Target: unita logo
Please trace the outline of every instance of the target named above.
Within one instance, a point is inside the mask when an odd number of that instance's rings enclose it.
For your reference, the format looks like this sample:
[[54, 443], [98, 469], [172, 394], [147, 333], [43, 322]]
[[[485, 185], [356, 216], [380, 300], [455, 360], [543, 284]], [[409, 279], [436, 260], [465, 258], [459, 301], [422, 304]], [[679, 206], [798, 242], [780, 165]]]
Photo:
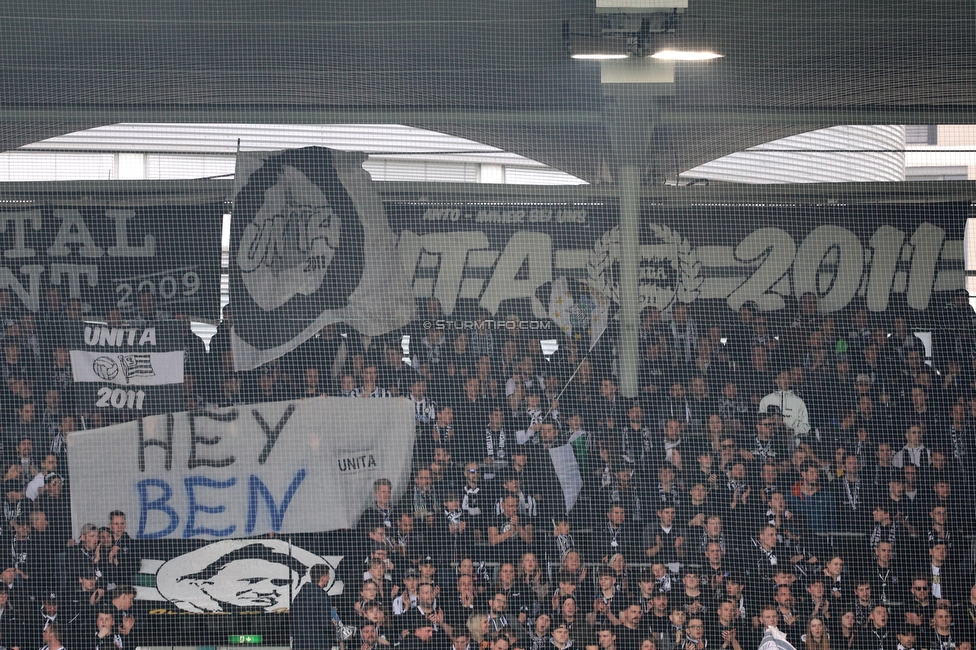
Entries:
[[238, 251], [237, 262], [242, 272], [242, 279], [251, 297], [262, 309], [269, 311], [281, 306], [297, 294], [310, 295], [319, 289], [339, 245], [341, 234], [341, 224], [324, 193], [301, 172], [293, 167], [285, 165], [276, 183], [264, 193], [264, 201], [251, 223], [245, 227]]

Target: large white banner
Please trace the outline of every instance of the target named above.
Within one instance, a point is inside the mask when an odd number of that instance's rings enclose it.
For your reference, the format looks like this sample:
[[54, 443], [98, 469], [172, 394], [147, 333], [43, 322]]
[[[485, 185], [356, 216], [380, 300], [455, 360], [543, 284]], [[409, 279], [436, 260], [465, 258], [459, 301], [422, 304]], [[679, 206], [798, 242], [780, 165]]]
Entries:
[[408, 483], [415, 432], [413, 405], [402, 399], [369, 399], [317, 398], [290, 402], [266, 403], [236, 408], [159, 415], [116, 426], [70, 434], [67, 439], [69, 468], [72, 481], [72, 523], [76, 535], [85, 523], [104, 523], [112, 510], [119, 509], [128, 515], [132, 535], [141, 539], [182, 538], [237, 538], [273, 532], [284, 533], [324, 531], [354, 527], [365, 508], [373, 501], [372, 484], [378, 477], [391, 479], [396, 497]]

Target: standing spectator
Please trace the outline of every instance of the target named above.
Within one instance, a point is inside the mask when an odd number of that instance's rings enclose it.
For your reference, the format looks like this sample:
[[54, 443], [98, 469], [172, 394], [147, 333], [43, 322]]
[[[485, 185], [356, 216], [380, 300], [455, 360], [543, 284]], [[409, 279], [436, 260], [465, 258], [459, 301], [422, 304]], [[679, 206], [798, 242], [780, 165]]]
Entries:
[[292, 646], [293, 650], [318, 650], [331, 647], [333, 639], [333, 623], [331, 602], [326, 590], [330, 576], [330, 570], [327, 564], [316, 564], [309, 569], [309, 582], [304, 585], [295, 597], [291, 605], [289, 614], [291, 627]]
[[135, 574], [140, 570], [141, 560], [136, 541], [131, 538], [126, 531], [126, 514], [119, 510], [114, 510], [109, 514], [111, 535], [111, 545], [107, 552], [105, 571], [108, 583], [118, 585], [132, 584]]

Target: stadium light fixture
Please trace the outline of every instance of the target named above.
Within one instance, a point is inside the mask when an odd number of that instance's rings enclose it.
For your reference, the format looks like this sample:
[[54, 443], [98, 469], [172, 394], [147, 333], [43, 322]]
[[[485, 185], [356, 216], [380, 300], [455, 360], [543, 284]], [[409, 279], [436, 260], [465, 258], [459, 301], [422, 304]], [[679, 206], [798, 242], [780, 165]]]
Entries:
[[625, 59], [629, 57], [629, 54], [617, 53], [618, 54], [610, 53], [579, 53], [571, 55], [571, 58], [579, 60], [610, 60]]
[[697, 51], [668, 49], [664, 49], [656, 52], [649, 57], [652, 58], [671, 61], [707, 61], [723, 57], [724, 55], [709, 51]]

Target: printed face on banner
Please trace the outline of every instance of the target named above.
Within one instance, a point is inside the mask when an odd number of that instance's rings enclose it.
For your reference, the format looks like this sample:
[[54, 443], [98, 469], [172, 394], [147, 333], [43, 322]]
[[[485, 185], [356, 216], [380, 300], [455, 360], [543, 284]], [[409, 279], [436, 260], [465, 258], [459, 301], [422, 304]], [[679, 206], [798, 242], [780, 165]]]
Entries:
[[291, 600], [309, 580], [308, 569], [316, 564], [327, 563], [332, 569], [326, 591], [334, 595], [342, 592], [343, 583], [335, 580], [336, 568], [342, 557], [321, 557], [281, 540], [227, 540], [213, 543], [172, 559], [162, 565], [156, 575], [156, 587], [161, 595], [182, 610], [194, 612], [226, 612], [249, 611], [280, 612], [289, 610]]
[[270, 311], [284, 304], [298, 293], [308, 296], [318, 290], [339, 247], [342, 228], [341, 223], [323, 192], [295, 167], [285, 165], [274, 186], [265, 191], [264, 202], [251, 223], [246, 227], [238, 251], [237, 259], [245, 286], [253, 299], [263, 310]]

